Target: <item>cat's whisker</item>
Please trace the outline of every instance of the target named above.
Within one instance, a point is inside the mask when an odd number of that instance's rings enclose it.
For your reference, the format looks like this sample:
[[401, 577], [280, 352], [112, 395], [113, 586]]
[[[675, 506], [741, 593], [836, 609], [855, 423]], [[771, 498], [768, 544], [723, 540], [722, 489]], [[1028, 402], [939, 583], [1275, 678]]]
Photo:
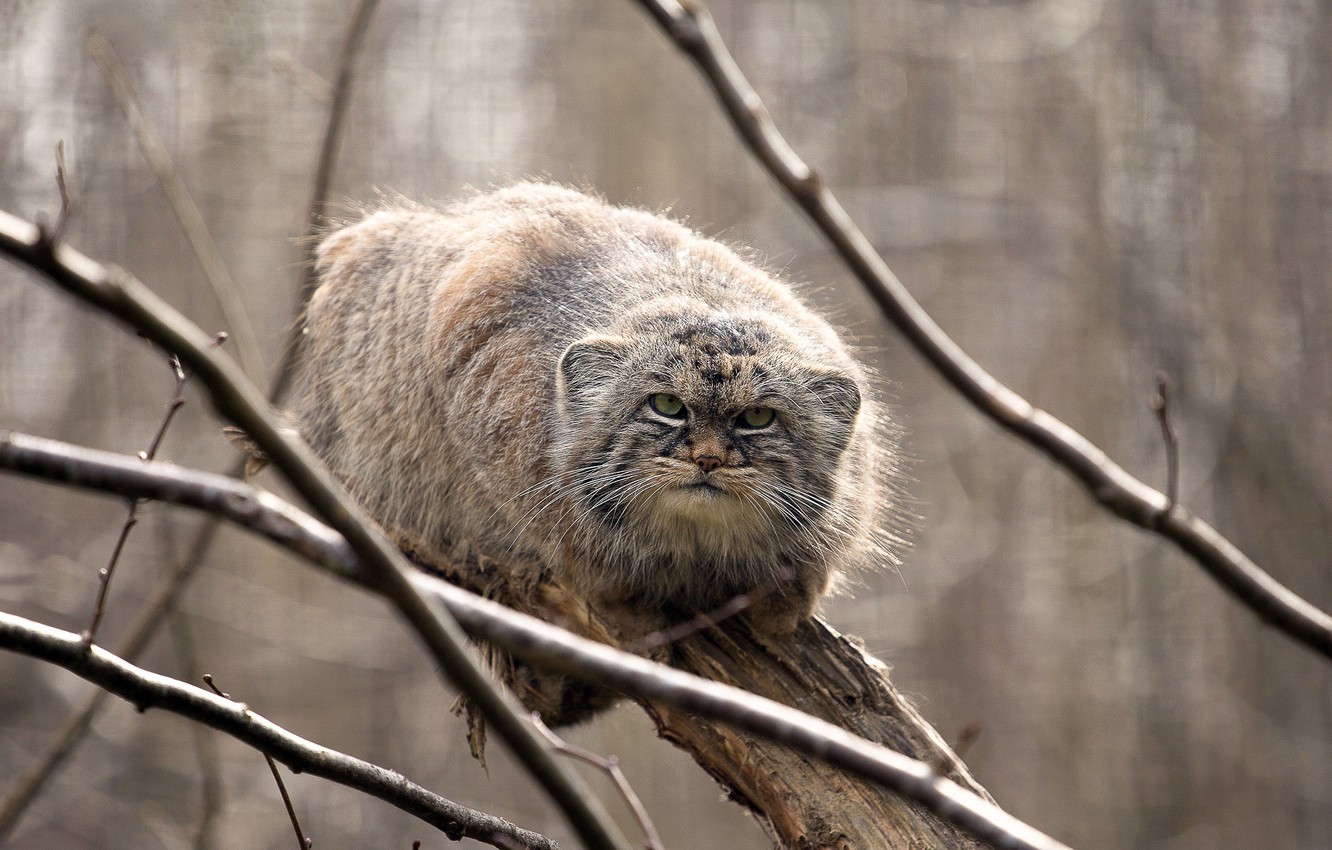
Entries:
[[626, 507], [632, 504], [632, 501], [655, 486], [659, 489], [663, 488], [671, 482], [663, 476], [657, 475], [648, 475], [643, 478], [630, 480], [618, 488], [613, 488], [608, 492], [599, 494], [600, 498], [587, 504], [580, 514], [567, 524], [558, 541], [561, 547], [569, 532], [578, 527], [600, 508], [616, 500], [627, 501]]
[[545, 510], [565, 497], [590, 483], [595, 484], [613, 480], [621, 474], [613, 470], [601, 472], [591, 478], [571, 480], [540, 503], [523, 515], [518, 521], [522, 522], [522, 526], [512, 533], [513, 541], [508, 548], [508, 552], [512, 552], [526, 530]]
[[796, 534], [798, 538], [803, 540], [812, 550], [817, 551], [821, 550], [826, 542], [812, 527], [799, 521], [799, 516], [787, 506], [776, 500], [767, 503], [776, 510], [780, 519], [784, 521], [788, 531]]
[[772, 507], [785, 522], [788, 529], [803, 538], [815, 552], [826, 550], [832, 543], [824, 527], [809, 522], [798, 508], [798, 504], [792, 504], [790, 500], [797, 502], [812, 502], [817, 505], [821, 500], [815, 500], [802, 494], [785, 491], [774, 493], [767, 491], [760, 491], [765, 502]]
[[380, 211], [326, 236], [317, 252], [318, 291], [304, 316], [303, 368], [293, 403], [303, 435], [387, 530], [442, 552], [458, 546], [514, 566], [517, 579], [533, 560], [545, 561], [577, 594], [708, 607], [720, 595], [771, 585], [798, 616], [810, 613], [829, 577], [892, 535], [876, 528], [893, 515], [882, 483], [896, 475], [894, 429], [881, 427], [855, 355], [830, 326], [774, 278], [725, 247], [658, 216], [622, 209], [565, 188], [528, 183], [473, 197], [442, 210], [411, 206]]

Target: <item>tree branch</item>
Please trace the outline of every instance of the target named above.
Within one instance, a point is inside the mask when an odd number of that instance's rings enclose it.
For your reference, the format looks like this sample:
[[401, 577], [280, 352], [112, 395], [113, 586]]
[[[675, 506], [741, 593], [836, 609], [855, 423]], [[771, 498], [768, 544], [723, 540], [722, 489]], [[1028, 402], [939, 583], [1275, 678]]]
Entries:
[[638, 795], [619, 766], [617, 756], [607, 757], [569, 743], [558, 736], [541, 720], [540, 715], [533, 713], [532, 720], [538, 730], [558, 752], [585, 763], [603, 772], [612, 782], [644, 833], [645, 850], [664, 850], [664, 846], [655, 826]]
[[[413, 571], [409, 579], [418, 590], [439, 597], [468, 632], [545, 667], [611, 687], [682, 716], [700, 715], [769, 740], [896, 792], [996, 847], [1056, 849], [1065, 846], [1000, 810], [970, 780], [940, 740], [935, 751], [952, 758], [945, 766], [959, 781], [940, 776], [933, 767], [857, 736], [835, 725], [776, 702], [677, 670], [581, 637], [478, 596], [431, 575]], [[160, 462], [144, 463], [125, 457], [12, 432], [0, 432], [0, 468], [128, 497], [151, 498], [208, 511], [262, 535], [347, 580], [374, 590], [378, 585], [335, 532], [275, 496], [230, 478], [184, 469]], [[830, 640], [844, 640], [820, 624], [809, 627]], [[933, 732], [916, 716], [917, 734], [928, 738]], [[788, 662], [799, 668], [808, 658]]]
[[733, 126], [753, 154], [822, 233], [888, 318], [946, 381], [991, 420], [1039, 450], [1075, 477], [1101, 505], [1122, 519], [1165, 537], [1194, 558], [1218, 583], [1270, 625], [1326, 657], [1332, 658], [1332, 617], [1277, 582], [1211, 526], [1127, 472], [1081, 434], [1004, 386], [955, 344], [914, 299], [842, 207], [819, 174], [799, 157], [774, 125], [764, 105], [731, 56], [705, 7], [697, 0], [637, 0], [707, 78]]
[[[360, 0], [344, 41], [336, 86], [332, 89], [329, 115], [315, 175], [305, 241], [307, 254], [313, 242], [313, 232], [325, 208], [350, 93], [353, 62], [378, 0]], [[47, 751], [26, 776], [22, 777], [0, 804], [0, 844], [17, 823], [23, 812], [86, 734], [92, 720], [108, 693], [97, 689], [66, 722]], [[214, 518], [200, 527], [184, 561], [167, 578], [140, 611], [117, 653], [133, 663], [174, 603], [215, 539], [217, 522]], [[74, 206], [65, 179], [63, 142], [56, 144], [57, 178], [61, 199], [60, 213], [53, 228], [53, 241], [59, 241]], [[215, 768], [204, 765], [205, 812], [197, 843], [201, 847], [207, 844], [217, 798]], [[285, 352], [269, 398], [279, 400], [290, 379], [294, 363], [294, 339]], [[312, 261], [307, 258], [298, 292], [300, 305], [304, 303]], [[202, 758], [210, 749], [205, 737], [197, 736]]]
[[[103, 690], [96, 690], [65, 723], [41, 759], [10, 791], [0, 806], [0, 845], [18, 822], [22, 814], [60, 766], [77, 747], [89, 728], [92, 720], [109, 694]], [[118, 648], [117, 655], [132, 661], [142, 652], [164, 615], [173, 609], [180, 594], [202, 559], [203, 552], [210, 546], [220, 525], [215, 521], [209, 521], [198, 533], [190, 553], [160, 585], [143, 605]]]
[[214, 349], [210, 338], [124, 270], [99, 264], [65, 245], [52, 243], [37, 227], [0, 211], [0, 252], [48, 277], [62, 289], [115, 318], [172, 353], [206, 386], [219, 413], [244, 430], [305, 500], [344, 537], [374, 581], [375, 587], [405, 618], [453, 683], [472, 700], [530, 773], [549, 794], [583, 840], [595, 850], [625, 850], [627, 844], [602, 807], [580, 779], [555, 760], [546, 742], [536, 732], [511, 696], [496, 688], [471, 651], [459, 626], [439, 602], [420, 595], [407, 576], [414, 571], [345, 494], [303, 444], [281, 430], [263, 398], [226, 355]]
[[295, 772], [308, 773], [369, 794], [437, 828], [454, 840], [466, 837], [506, 849], [514, 842], [534, 850], [555, 850], [556, 843], [544, 836], [519, 828], [501, 818], [463, 807], [405, 779], [401, 774], [327, 748], [293, 734], [239, 703], [186, 683], [139, 668], [97, 646], [87, 647], [78, 634], [61, 630], [0, 611], [0, 646], [57, 665], [130, 702], [140, 711], [159, 708], [205, 724], [283, 762]]
[[[297, 839], [299, 850], [310, 850], [314, 843], [305, 835], [301, 826], [289, 793], [273, 756], [267, 753], [262, 754], [277, 787]], [[210, 690], [217, 695], [240, 704], [248, 716], [250, 713], [248, 707], [242, 702], [221, 691], [216, 685], [211, 674], [204, 673], [202, 678]]]
[[[98, 628], [104, 615], [106, 602], [113, 573], [131, 531], [138, 521], [139, 500], [131, 499], [125, 520], [108, 564], [99, 574], [100, 582], [91, 620], [84, 633], [84, 640], [91, 645], [95, 640]], [[148, 448], [139, 455], [145, 461], [154, 459], [176, 414], [185, 403], [184, 390], [188, 377], [175, 356], [171, 354], [167, 359], [175, 379], [174, 396], [168, 403], [162, 419]]]

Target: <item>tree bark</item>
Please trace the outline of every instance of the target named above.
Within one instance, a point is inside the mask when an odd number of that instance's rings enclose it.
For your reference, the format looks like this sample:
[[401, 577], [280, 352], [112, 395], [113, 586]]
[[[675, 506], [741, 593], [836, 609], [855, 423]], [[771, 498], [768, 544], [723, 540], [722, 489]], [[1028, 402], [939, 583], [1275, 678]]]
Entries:
[[[733, 799], [758, 814], [779, 846], [809, 850], [857, 850], [861, 848], [973, 848], [983, 846], [958, 828], [898, 796], [779, 745], [665, 706], [644, 704], [663, 737], [690, 753], [705, 771], [725, 787]], [[782, 702], [909, 756], [935, 765], [941, 773], [988, 800], [992, 800], [941, 738], [891, 684], [887, 667], [866, 653], [858, 640], [841, 635], [818, 619], [802, 625], [793, 637], [770, 643], [749, 631], [742, 620], [734, 619], [684, 639], [673, 647], [671, 663], [689, 672]]]
[[[724, 788], [733, 801], [748, 808], [760, 819], [778, 847], [800, 850], [838, 850], [976, 848], [986, 846], [920, 806], [781, 745], [663, 704], [641, 699], [640, 705], [656, 724], [660, 736], [685, 751]], [[751, 631], [743, 617], [733, 617], [649, 652], [651, 656], [692, 674], [773, 699], [936, 767], [941, 774], [993, 802], [939, 735], [892, 685], [886, 665], [869, 655], [857, 639], [841, 635], [819, 619], [802, 624], [793, 636], [771, 640]], [[646, 622], [642, 611], [593, 611], [550, 577], [533, 585], [510, 582], [509, 574], [532, 574], [531, 570], [511, 572], [497, 563], [457, 564], [438, 557], [425, 557], [408, 545], [404, 550], [415, 563], [466, 588], [590, 638], [624, 649], [667, 624]], [[489, 653], [491, 664], [524, 704], [554, 726], [585, 720], [619, 701], [616, 694], [537, 669], [493, 648]], [[472, 715], [473, 751], [483, 753], [484, 730]]]

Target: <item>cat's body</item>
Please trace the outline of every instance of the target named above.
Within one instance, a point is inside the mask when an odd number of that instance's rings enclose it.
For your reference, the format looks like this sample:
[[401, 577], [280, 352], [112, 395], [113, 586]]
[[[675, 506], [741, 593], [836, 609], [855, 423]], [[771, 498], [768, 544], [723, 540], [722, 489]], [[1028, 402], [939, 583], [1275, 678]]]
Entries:
[[524, 183], [438, 211], [413, 208], [381, 211], [328, 237], [317, 252], [320, 283], [307, 312], [303, 376], [294, 410], [307, 440], [399, 544], [434, 557], [456, 556], [468, 549], [502, 562], [542, 562], [591, 600], [704, 610], [745, 592], [760, 591], [756, 622], [782, 632], [809, 615], [840, 569], [881, 555], [876, 533], [883, 520], [880, 476], [891, 447], [870, 404], [862, 371], [833, 331], [779, 283], [722, 246], [659, 216], [610, 206], [569, 189]]

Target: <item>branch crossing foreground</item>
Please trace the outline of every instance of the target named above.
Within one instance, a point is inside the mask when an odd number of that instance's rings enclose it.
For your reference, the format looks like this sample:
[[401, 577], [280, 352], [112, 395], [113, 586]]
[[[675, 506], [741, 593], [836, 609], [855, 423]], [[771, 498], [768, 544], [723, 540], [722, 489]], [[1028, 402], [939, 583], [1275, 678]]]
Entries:
[[[418, 591], [440, 599], [468, 632], [551, 670], [573, 675], [686, 712], [706, 717], [779, 743], [903, 795], [981, 839], [999, 847], [1056, 850], [1065, 846], [999, 809], [987, 799], [943, 776], [932, 766], [860, 738], [839, 727], [773, 701], [703, 679], [578, 636], [475, 595], [433, 576], [414, 571], [409, 579]], [[337, 533], [273, 495], [225, 476], [187, 470], [162, 462], [143, 463], [135, 459], [10, 432], [0, 433], [0, 468], [96, 490], [137, 497], [157, 499], [204, 510], [252, 530], [346, 580], [374, 589], [374, 578], [364, 570]]]
[[[149, 463], [0, 431], [0, 467], [133, 498], [151, 498], [204, 510], [260, 533], [308, 560], [385, 596], [398, 608], [452, 679], [474, 702], [565, 813], [587, 847], [623, 849], [629, 846], [579, 780], [560, 766], [510, 696], [493, 688], [478, 668], [457, 626], [527, 660], [661, 705], [654, 716], [686, 712], [791, 748], [889, 789], [996, 847], [1061, 848], [1061, 844], [1000, 810], [983, 793], [940, 775], [938, 769], [770, 700], [717, 684], [571, 634], [413, 570], [346, 498], [302, 445], [280, 433], [258, 394], [226, 356], [212, 350], [209, 338], [120, 269], [100, 265], [61, 244], [45, 231], [0, 211], [0, 251], [141, 333], [182, 360], [205, 383], [220, 413], [244, 429], [328, 525], [277, 498], [234, 480], [156, 462]], [[1176, 504], [1173, 484], [1165, 495], [1136, 479], [1069, 426], [1004, 387], [961, 350], [906, 291], [814, 170], [802, 161], [781, 136], [700, 4], [639, 0], [678, 46], [700, 67], [748, 147], [825, 236], [887, 316], [948, 382], [989, 418], [1046, 454], [1073, 475], [1109, 512], [1176, 543], [1247, 607], [1285, 634], [1332, 659], [1332, 617], [1282, 586], [1212, 527]], [[409, 811], [454, 837], [465, 835], [500, 846], [553, 847], [553, 842], [492, 816], [460, 808], [393, 773], [306, 742], [233, 702], [138, 668], [73, 634], [0, 613], [0, 645], [66, 668], [143, 708], [163, 707], [232, 734], [293, 767], [357, 787]]]

